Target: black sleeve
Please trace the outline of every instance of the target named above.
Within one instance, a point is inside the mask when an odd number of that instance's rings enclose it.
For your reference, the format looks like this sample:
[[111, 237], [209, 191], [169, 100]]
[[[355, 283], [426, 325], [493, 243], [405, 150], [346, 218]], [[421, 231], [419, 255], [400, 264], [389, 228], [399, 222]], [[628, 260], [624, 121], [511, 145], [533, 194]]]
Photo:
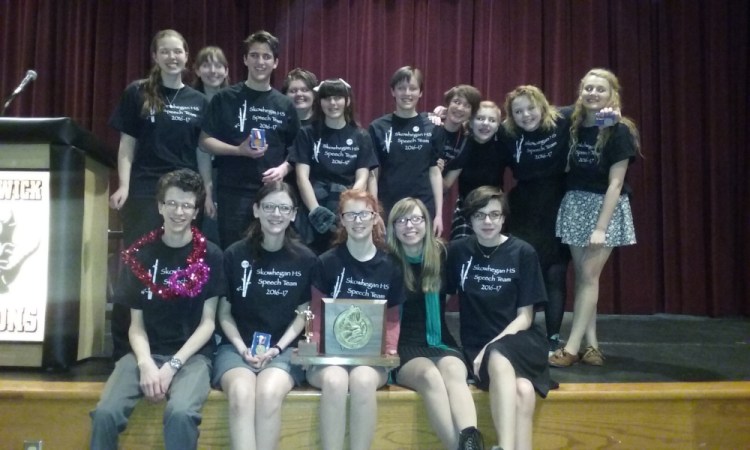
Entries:
[[142, 116], [141, 112], [143, 101], [140, 89], [141, 81], [137, 81], [130, 84], [123, 93], [118, 104], [111, 117], [109, 122], [110, 126], [120, 132], [137, 138], [140, 134]]
[[302, 127], [298, 133], [290, 150], [289, 155], [289, 161], [292, 163], [300, 163], [310, 165], [310, 151], [314, 143], [311, 138], [311, 126]]
[[627, 159], [633, 161], [636, 154], [635, 139], [627, 126], [621, 123], [616, 124], [609, 142], [606, 147], [606, 159], [608, 167], [610, 167], [618, 162]]
[[367, 131], [358, 128], [356, 132], [356, 137], [358, 141], [359, 149], [356, 165], [357, 169], [362, 168], [373, 169], [379, 166], [377, 158], [374, 152], [372, 139], [370, 135]]
[[519, 251], [519, 264], [521, 273], [519, 285], [518, 307], [533, 305], [547, 302], [546, 292], [537, 254], [533, 248], [528, 244], [521, 242], [523, 244]]

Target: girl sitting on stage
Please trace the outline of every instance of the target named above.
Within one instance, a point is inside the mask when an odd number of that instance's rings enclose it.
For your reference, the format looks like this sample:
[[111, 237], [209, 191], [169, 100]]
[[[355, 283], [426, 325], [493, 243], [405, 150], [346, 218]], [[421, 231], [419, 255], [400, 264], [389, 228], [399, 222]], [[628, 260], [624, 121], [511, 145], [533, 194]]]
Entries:
[[397, 383], [418, 391], [424, 400], [429, 422], [446, 449], [478, 449], [482, 439], [476, 427], [477, 419], [476, 409], [467, 382], [467, 365], [445, 323], [445, 310], [444, 265], [446, 253], [445, 247], [431, 232], [431, 219], [425, 206], [419, 199], [405, 198], [395, 203], [388, 220], [387, 236], [390, 249], [399, 260], [403, 269], [406, 298], [402, 308], [398, 353], [402, 364], [395, 374]]
[[[253, 206], [254, 219], [245, 238], [228, 247], [224, 255], [225, 270], [229, 287], [227, 297], [221, 299], [218, 312], [218, 321], [223, 333], [214, 364], [213, 385], [221, 387], [229, 398], [229, 426], [232, 449], [276, 449], [280, 435], [282, 402], [290, 390], [304, 381], [304, 373], [300, 366], [290, 365], [291, 355], [297, 337], [304, 327], [304, 319], [298, 312], [304, 311], [309, 303], [313, 273], [317, 268], [317, 259], [311, 251], [291, 237], [290, 223], [294, 220], [297, 206], [294, 193], [285, 182], [272, 182], [261, 187]], [[281, 278], [284, 288], [268, 289], [278, 283]]]
[[460, 310], [461, 340], [467, 359], [472, 362], [473, 372], [478, 387], [489, 392], [493, 421], [500, 445], [504, 449], [530, 450], [532, 446], [532, 425], [535, 406], [535, 391], [545, 398], [550, 386], [546, 339], [541, 330], [534, 326], [534, 307], [546, 302], [544, 286], [536, 253], [530, 245], [519, 239], [502, 234], [502, 226], [507, 213], [505, 197], [497, 187], [483, 186], [474, 190], [466, 197], [463, 212], [470, 221], [474, 234], [451, 243], [448, 251], [447, 268], [447, 290], [449, 294], [458, 293]]
[[[314, 283], [312, 310], [315, 315], [314, 336], [320, 336], [321, 298], [326, 297], [342, 299], [387, 299], [385, 348], [387, 354], [396, 355], [399, 332], [399, 307], [404, 301], [402, 273], [398, 265], [385, 251], [384, 231], [382, 226], [376, 226], [379, 208], [377, 200], [370, 194], [360, 190], [347, 190], [340, 195], [340, 225], [334, 247], [321, 256], [321, 273]], [[369, 449], [373, 440], [377, 421], [376, 390], [387, 382], [388, 374], [384, 367], [321, 365], [308, 368], [307, 377], [310, 384], [322, 390], [320, 405], [320, 427], [321, 447], [326, 450], [344, 448], [347, 394], [350, 394], [350, 449], [355, 450]], [[327, 323], [326, 327], [334, 326]]]

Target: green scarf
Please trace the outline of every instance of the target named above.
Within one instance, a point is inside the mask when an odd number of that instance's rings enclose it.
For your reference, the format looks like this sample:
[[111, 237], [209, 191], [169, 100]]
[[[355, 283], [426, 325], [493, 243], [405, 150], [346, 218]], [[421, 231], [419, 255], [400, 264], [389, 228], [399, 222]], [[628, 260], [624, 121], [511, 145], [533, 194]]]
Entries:
[[[449, 348], [442, 342], [441, 319], [440, 303], [439, 292], [435, 291], [425, 292], [426, 322], [426, 338], [427, 342], [430, 347], [445, 348]], [[407, 261], [411, 264], [421, 263], [423, 259], [422, 254], [418, 257], [414, 257], [406, 256]]]

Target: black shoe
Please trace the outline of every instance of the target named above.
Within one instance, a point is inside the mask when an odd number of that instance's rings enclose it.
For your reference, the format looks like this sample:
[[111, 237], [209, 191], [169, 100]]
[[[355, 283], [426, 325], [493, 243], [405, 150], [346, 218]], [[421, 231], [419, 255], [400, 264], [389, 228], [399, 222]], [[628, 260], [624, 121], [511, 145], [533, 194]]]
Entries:
[[479, 430], [475, 427], [468, 427], [460, 431], [459, 437], [459, 441], [458, 450], [484, 450], [484, 445], [482, 436]]

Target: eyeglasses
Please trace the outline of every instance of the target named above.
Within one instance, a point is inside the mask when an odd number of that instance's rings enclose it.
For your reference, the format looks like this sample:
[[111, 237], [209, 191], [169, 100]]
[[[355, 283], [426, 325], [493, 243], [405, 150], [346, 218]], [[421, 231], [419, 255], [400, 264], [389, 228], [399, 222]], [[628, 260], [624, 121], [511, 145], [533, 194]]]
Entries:
[[412, 224], [413, 226], [421, 224], [425, 221], [425, 217], [420, 215], [410, 216], [411, 217], [403, 216], [405, 217], [400, 217], [394, 221], [395, 226], [400, 227], [406, 227], [407, 222]]
[[376, 212], [364, 210], [366, 211], [352, 212], [346, 212], [341, 214], [342, 219], [347, 222], [354, 222], [358, 217], [362, 223], [373, 219], [376, 214]]
[[503, 213], [500, 211], [491, 211], [488, 213], [477, 211], [471, 215], [471, 219], [478, 221], [485, 221], [488, 216], [493, 222], [499, 221], [503, 217]]
[[270, 214], [274, 213], [278, 209], [279, 213], [283, 215], [289, 215], [295, 210], [294, 206], [285, 204], [261, 203], [260, 205], [263, 212]]
[[184, 212], [190, 212], [196, 209], [196, 205], [189, 203], [179, 203], [173, 200], [169, 200], [161, 202], [168, 210], [174, 211], [181, 207]]

